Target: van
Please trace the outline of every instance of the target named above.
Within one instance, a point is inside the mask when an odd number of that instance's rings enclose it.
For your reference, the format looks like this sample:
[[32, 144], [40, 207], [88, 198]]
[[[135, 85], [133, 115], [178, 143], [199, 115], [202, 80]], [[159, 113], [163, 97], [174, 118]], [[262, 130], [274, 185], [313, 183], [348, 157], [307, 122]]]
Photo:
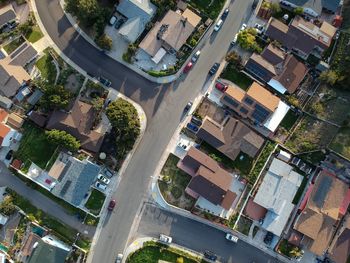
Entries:
[[214, 28], [214, 32], [215, 30], [216, 32], [220, 30], [223, 23], [223, 21], [221, 18], [216, 24]]

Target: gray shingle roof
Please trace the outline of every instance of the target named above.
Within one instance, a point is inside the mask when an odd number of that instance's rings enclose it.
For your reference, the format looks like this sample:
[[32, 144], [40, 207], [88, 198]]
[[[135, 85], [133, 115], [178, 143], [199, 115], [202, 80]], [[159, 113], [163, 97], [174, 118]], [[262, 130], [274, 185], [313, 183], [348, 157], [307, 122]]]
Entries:
[[13, 20], [16, 18], [16, 15], [13, 10], [11, 10], [11, 9], [7, 11], [0, 15], [0, 26], [1, 28], [4, 24]]
[[48, 243], [41, 241], [43, 240], [38, 240], [38, 245], [34, 250], [31, 255], [28, 261], [28, 263], [64, 263], [66, 258], [68, 255], [69, 251], [64, 250], [58, 247], [49, 245]]

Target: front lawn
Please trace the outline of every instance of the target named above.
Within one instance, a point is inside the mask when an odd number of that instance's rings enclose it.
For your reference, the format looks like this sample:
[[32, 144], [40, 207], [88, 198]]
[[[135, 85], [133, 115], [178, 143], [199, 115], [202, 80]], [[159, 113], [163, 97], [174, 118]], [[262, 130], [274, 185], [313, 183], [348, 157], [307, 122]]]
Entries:
[[216, 19], [217, 18], [225, 3], [225, 0], [188, 0], [189, 4], [200, 11], [202, 13], [206, 15], [210, 18], [212, 19]]
[[161, 260], [174, 263], [177, 262], [190, 263], [194, 263], [205, 262], [205, 261], [192, 257], [181, 251], [173, 248], [168, 248], [167, 246], [151, 241], [144, 243], [144, 247], [136, 251], [127, 258], [126, 263], [156, 263]]
[[35, 65], [37, 67], [41, 74], [41, 77], [45, 80], [46, 80], [51, 84], [53, 84], [56, 78], [57, 73], [55, 65], [53, 63], [53, 59], [52, 57], [47, 50], [43, 52], [46, 53], [38, 60], [37, 61]]
[[239, 71], [238, 71], [232, 63], [229, 63], [223, 71], [220, 76], [221, 78], [226, 79], [234, 83], [244, 90], [247, 90], [253, 82], [253, 80], [243, 73]]
[[48, 142], [44, 130], [37, 127], [29, 122], [25, 122], [22, 128], [23, 130], [23, 136], [20, 142], [19, 150], [15, 154], [15, 158], [20, 159], [22, 162], [27, 163], [33, 162], [41, 168], [45, 169], [48, 162], [51, 158], [54, 153], [57, 146]]
[[24, 39], [23, 37], [18, 37], [20, 38], [17, 38], [12, 41], [3, 47], [7, 54], [10, 54], [22, 44], [23, 44], [25, 40]]
[[185, 189], [191, 180], [191, 176], [179, 169], [176, 165], [180, 159], [176, 155], [170, 154], [166, 162], [163, 167], [161, 172], [162, 180], [159, 180], [159, 187], [163, 196], [167, 202], [173, 205], [178, 206], [182, 208], [190, 210], [194, 206], [195, 199], [191, 197], [185, 193]]
[[40, 26], [34, 25], [36, 26], [33, 26], [31, 31], [25, 36], [26, 38], [29, 42], [34, 43], [41, 39], [44, 36], [39, 27]]
[[101, 192], [93, 188], [90, 196], [85, 205], [85, 207], [89, 209], [91, 213], [96, 214], [94, 215], [99, 215], [101, 209], [105, 200], [106, 196]]

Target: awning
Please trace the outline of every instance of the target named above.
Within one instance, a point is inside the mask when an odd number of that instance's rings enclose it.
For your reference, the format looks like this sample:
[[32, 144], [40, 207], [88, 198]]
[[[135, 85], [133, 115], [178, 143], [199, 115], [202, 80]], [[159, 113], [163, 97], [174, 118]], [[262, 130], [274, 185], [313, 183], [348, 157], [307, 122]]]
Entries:
[[157, 52], [152, 59], [152, 61], [156, 64], [158, 64], [165, 55], [166, 54], [166, 50], [162, 48], [160, 48]]
[[274, 79], [271, 79], [267, 84], [271, 87], [277, 91], [282, 94], [284, 94], [287, 90], [280, 82]]
[[287, 113], [290, 108], [287, 104], [281, 101], [280, 101], [278, 106], [277, 108], [270, 118], [265, 122], [264, 127], [273, 132], [275, 132], [275, 131]]

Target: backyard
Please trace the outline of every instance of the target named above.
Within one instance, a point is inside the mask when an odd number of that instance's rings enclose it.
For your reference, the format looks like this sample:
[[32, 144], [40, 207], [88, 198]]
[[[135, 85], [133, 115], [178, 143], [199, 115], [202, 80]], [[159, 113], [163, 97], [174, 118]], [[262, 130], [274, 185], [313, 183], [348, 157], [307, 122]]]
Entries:
[[21, 36], [13, 40], [2, 48], [7, 52], [5, 53], [10, 54], [16, 49], [23, 43], [24, 43], [25, 39]]
[[340, 128], [337, 134], [332, 141], [329, 146], [330, 149], [344, 156], [349, 159], [350, 159], [350, 128], [348, 127], [343, 127], [341, 128]]
[[92, 213], [95, 215], [99, 215], [100, 211], [102, 207], [106, 197], [104, 193], [101, 192], [96, 189], [92, 189], [91, 196], [90, 194], [89, 198], [84, 206], [89, 209], [91, 213]]
[[191, 176], [177, 168], [177, 164], [180, 159], [176, 155], [170, 154], [166, 162], [161, 171], [162, 179], [158, 181], [160, 190], [163, 196], [167, 202], [173, 205], [189, 210], [192, 208], [195, 202], [195, 199], [185, 193], [185, 189], [191, 179]]
[[243, 73], [237, 70], [235, 66], [232, 63], [228, 63], [226, 67], [223, 71], [220, 76], [221, 78], [226, 79], [234, 83], [244, 90], [247, 90], [251, 84], [252, 84], [253, 80]]
[[54, 153], [57, 146], [48, 142], [44, 130], [41, 129], [26, 121], [23, 126], [23, 136], [20, 142], [19, 150], [15, 154], [15, 158], [19, 159], [25, 163], [25, 167], [29, 168], [31, 162], [33, 162], [41, 168], [45, 169], [49, 161]]
[[168, 262], [174, 263], [178, 262], [189, 263], [196, 263], [205, 262], [204, 260], [198, 259], [185, 253], [181, 251], [153, 241], [149, 241], [144, 243], [143, 247], [132, 254], [127, 258], [126, 263], [157, 263], [162, 260]]
[[280, 127], [282, 127], [286, 129], [288, 131], [293, 127], [299, 116], [299, 115], [294, 112], [295, 111], [289, 110], [283, 119], [280, 124]]
[[225, 0], [214, 0], [216, 1], [210, 0], [192, 0], [188, 1], [190, 5], [197, 9], [202, 13], [203, 13], [212, 19], [216, 19], [217, 18], [225, 3]]

